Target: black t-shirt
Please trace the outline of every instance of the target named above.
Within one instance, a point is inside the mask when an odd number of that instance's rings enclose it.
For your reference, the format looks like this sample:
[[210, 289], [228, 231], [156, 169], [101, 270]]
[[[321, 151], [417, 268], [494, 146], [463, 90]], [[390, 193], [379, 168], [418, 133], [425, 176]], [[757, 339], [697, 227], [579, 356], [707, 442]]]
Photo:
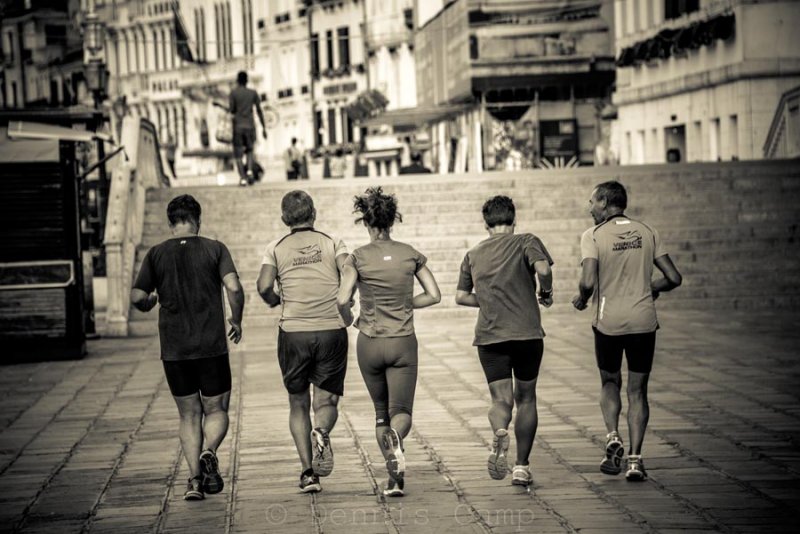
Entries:
[[227, 247], [221, 242], [198, 236], [170, 238], [151, 248], [146, 255], [133, 287], [149, 293], [157, 289], [160, 304], [159, 319], [159, 330], [162, 359], [176, 361], [219, 356], [228, 353], [222, 286], [222, 280], [225, 275], [237, 272]]

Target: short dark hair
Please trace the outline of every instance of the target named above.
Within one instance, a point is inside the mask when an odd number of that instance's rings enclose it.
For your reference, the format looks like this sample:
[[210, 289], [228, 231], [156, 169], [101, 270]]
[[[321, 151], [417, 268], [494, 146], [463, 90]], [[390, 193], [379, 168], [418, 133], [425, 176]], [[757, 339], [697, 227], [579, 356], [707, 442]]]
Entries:
[[485, 222], [488, 227], [492, 228], [498, 225], [510, 225], [514, 223], [515, 219], [515, 207], [513, 201], [510, 197], [502, 195], [497, 195], [487, 200], [482, 207], [482, 214]]
[[239, 71], [237, 75], [237, 83], [243, 86], [247, 84], [248, 80], [248, 75], [246, 71]]
[[410, 158], [412, 162], [422, 163], [422, 154], [416, 151], [411, 153]]
[[609, 206], [613, 206], [625, 210], [627, 207], [627, 193], [625, 187], [620, 183], [616, 181], [608, 181], [600, 184], [595, 187], [595, 197], [599, 200], [605, 200], [608, 207]]
[[394, 194], [385, 194], [380, 186], [376, 187], [368, 188], [363, 195], [354, 196], [354, 208], [353, 213], [359, 213], [362, 215], [355, 220], [356, 224], [362, 222], [371, 227], [386, 230], [392, 227], [395, 221], [402, 222], [402, 216], [397, 210], [397, 200]]
[[297, 140], [296, 136], [291, 138], [291, 143], [292, 145], [296, 144]]
[[316, 214], [313, 201], [310, 195], [304, 191], [300, 190], [292, 190], [283, 197], [281, 204], [282, 216], [282, 221], [288, 226], [294, 226], [308, 222], [313, 221]]
[[167, 206], [167, 215], [170, 225], [174, 226], [179, 223], [191, 223], [199, 227], [201, 212], [201, 207], [198, 201], [192, 196], [187, 194], [183, 194], [172, 199]]

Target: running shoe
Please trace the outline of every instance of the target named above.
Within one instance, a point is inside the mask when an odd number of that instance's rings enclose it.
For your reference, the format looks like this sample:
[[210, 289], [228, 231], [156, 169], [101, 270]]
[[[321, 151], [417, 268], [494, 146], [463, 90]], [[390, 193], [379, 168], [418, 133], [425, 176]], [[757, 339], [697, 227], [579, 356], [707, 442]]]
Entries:
[[386, 488], [382, 491], [384, 496], [393, 497], [404, 497], [404, 483], [403, 479], [398, 482], [389, 477]]
[[389, 428], [383, 434], [381, 440], [381, 444], [386, 460], [386, 466], [389, 476], [399, 484], [401, 484], [403, 480], [405, 469], [405, 460], [401, 440], [395, 429]]
[[202, 488], [205, 493], [212, 494], [216, 494], [222, 491], [224, 484], [221, 474], [219, 473], [218, 458], [212, 450], [208, 449], [201, 453], [199, 458], [202, 480]]
[[299, 486], [302, 493], [310, 493], [319, 492], [322, 490], [318, 475], [309, 469], [301, 475], [300, 480]]
[[192, 478], [188, 479], [186, 491], [184, 495], [184, 500], [191, 501], [198, 501], [204, 499], [204, 494], [202, 488], [202, 476], [197, 476]]
[[489, 473], [492, 479], [501, 480], [507, 476], [508, 467], [507, 460], [507, 453], [509, 446], [510, 438], [506, 429], [498, 429], [495, 433], [492, 445], [492, 450], [489, 456], [487, 465]]
[[512, 485], [529, 486], [532, 482], [532, 476], [529, 465], [517, 465], [513, 467], [512, 474]]
[[647, 480], [647, 474], [642, 459], [640, 455], [628, 455], [628, 469], [625, 476], [628, 481], [643, 481]]
[[318, 476], [323, 477], [327, 476], [332, 472], [334, 464], [333, 452], [328, 432], [322, 428], [317, 428], [311, 431], [311, 437], [313, 450], [312, 467], [314, 471]]
[[600, 466], [601, 472], [608, 475], [618, 475], [622, 469], [622, 461], [624, 454], [624, 450], [622, 441], [617, 431], [612, 431], [607, 436], [607, 440], [605, 448], [605, 456], [602, 460]]

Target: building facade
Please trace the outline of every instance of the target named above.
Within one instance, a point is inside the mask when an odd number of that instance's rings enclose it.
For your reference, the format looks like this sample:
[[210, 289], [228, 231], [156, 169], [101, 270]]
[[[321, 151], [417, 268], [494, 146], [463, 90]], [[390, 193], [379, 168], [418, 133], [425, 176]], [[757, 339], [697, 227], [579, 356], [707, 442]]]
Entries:
[[800, 1], [705, 0], [615, 0], [616, 46], [618, 70], [616, 91], [613, 98], [618, 110], [618, 120], [614, 123], [613, 146], [622, 164], [660, 163], [670, 161], [708, 161], [761, 158], [774, 116], [783, 94], [800, 84], [800, 49], [796, 32], [800, 24]]
[[[368, 89], [363, 23], [365, 16], [365, 0], [315, 1], [307, 2], [309, 22], [311, 90], [313, 110], [313, 146], [317, 151], [330, 152], [340, 149], [352, 153], [361, 141], [361, 132], [348, 113], [348, 107], [360, 93]], [[353, 167], [352, 160], [348, 170], [352, 175]]]
[[[486, 169], [512, 169], [594, 164], [596, 148], [608, 135], [610, 125], [603, 112], [609, 103], [615, 75], [613, 40], [613, 5], [602, 1], [545, 2], [522, 0], [515, 2], [483, 2], [475, 0], [458, 0], [448, 3], [436, 14], [420, 13], [420, 20], [425, 20], [415, 39], [419, 107], [431, 109], [429, 128], [435, 170], [439, 172], [479, 172]], [[436, 107], [448, 112], [438, 114]]]
[[38, 108], [63, 108], [92, 101], [88, 97], [84, 81], [83, 46], [80, 30], [75, 24], [75, 17], [80, 11], [80, 2], [76, 0], [57, 2], [13, 0], [5, 3], [0, 14], [0, 108], [13, 109]]
[[[109, 95], [114, 113], [145, 117], [155, 124], [162, 147], [175, 152], [177, 176], [207, 175], [234, 169], [230, 144], [220, 140], [229, 124], [229, 118], [225, 111], [214, 106], [214, 102], [226, 105], [229, 92], [234, 87], [237, 73], [242, 70], [249, 72], [250, 86], [267, 99], [269, 66], [257, 49], [256, 26], [264, 23], [261, 3], [250, 0], [197, 0], [177, 2], [166, 0], [123, 0], [114, 2], [96, 2], [96, 10], [108, 26], [106, 56], [111, 76]], [[178, 24], [187, 35], [192, 62], [177, 54], [176, 31]], [[262, 158], [267, 156], [266, 146], [257, 143], [256, 151]]]

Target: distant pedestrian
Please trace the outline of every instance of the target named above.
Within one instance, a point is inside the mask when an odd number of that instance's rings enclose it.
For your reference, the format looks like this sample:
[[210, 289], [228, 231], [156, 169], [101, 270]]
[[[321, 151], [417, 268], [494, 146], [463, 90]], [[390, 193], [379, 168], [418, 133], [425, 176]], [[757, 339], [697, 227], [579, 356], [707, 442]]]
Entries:
[[[669, 291], [681, 285], [682, 278], [666, 251], [656, 230], [645, 223], [627, 217], [623, 212], [627, 207], [627, 193], [623, 185], [614, 180], [596, 185], [589, 202], [595, 225], [584, 232], [581, 239], [582, 273], [579, 285], [579, 293], [572, 301], [577, 310], [585, 310], [589, 299], [593, 298], [595, 313], [593, 324], [596, 358], [601, 380], [600, 404], [607, 431], [605, 453], [599, 469], [605, 474], [616, 475], [621, 472], [624, 450], [618, 427], [621, 405], [620, 391], [622, 383], [621, 370], [623, 351], [628, 362], [628, 422], [630, 443], [626, 478], [631, 481], [645, 480], [647, 475], [641, 456], [642, 443], [649, 418], [647, 387], [653, 361], [658, 324], [654, 302], [661, 292]], [[653, 264], [665, 275], [652, 282]]]
[[[332, 472], [334, 459], [329, 435], [338, 419], [337, 405], [344, 391], [348, 346], [347, 330], [335, 306], [341, 271], [348, 254], [344, 242], [314, 229], [316, 212], [312, 198], [305, 191], [295, 190], [284, 195], [281, 205], [283, 222], [290, 228], [290, 233], [267, 244], [257, 284], [258, 293], [270, 307], [281, 305], [277, 351], [284, 384], [289, 394], [290, 412], [290, 429], [301, 463], [300, 487], [302, 492], [317, 492], [321, 490], [319, 477], [328, 476]], [[313, 385], [314, 427], [310, 418], [312, 399], [309, 385]], [[276, 281], [280, 289], [276, 291], [274, 287]]]
[[331, 178], [342, 178], [345, 176], [347, 165], [344, 153], [344, 151], [340, 148], [334, 152], [334, 157], [330, 158], [330, 172]]
[[303, 153], [297, 148], [297, 138], [292, 137], [290, 146], [286, 151], [284, 156], [285, 162], [285, 167], [287, 176], [287, 180], [295, 180], [301, 177]]
[[422, 155], [418, 152], [413, 152], [411, 155], [411, 164], [400, 168], [399, 174], [403, 175], [406, 174], [429, 174], [432, 172], [429, 168], [425, 167], [422, 161]]
[[[440, 302], [440, 291], [433, 275], [426, 265], [426, 257], [409, 245], [391, 239], [390, 233], [395, 220], [401, 221], [395, 196], [386, 194], [379, 188], [369, 188], [364, 195], [355, 197], [355, 212], [361, 215], [355, 222], [364, 222], [370, 237], [370, 243], [355, 250], [345, 263], [337, 304], [346, 325], [352, 324], [351, 300], [357, 285], [359, 290], [361, 310], [356, 326], [360, 332], [357, 344], [357, 355], [360, 369], [375, 408], [376, 418], [376, 437], [385, 460], [389, 479], [383, 495], [402, 496], [404, 491], [405, 461], [402, 442], [410, 431], [418, 365], [418, 347], [414, 329], [414, 309], [431, 306]], [[423, 293], [413, 295], [415, 278], [422, 285]]]
[[236, 344], [241, 340], [244, 295], [231, 255], [223, 243], [200, 236], [201, 206], [191, 195], [179, 195], [168, 204], [167, 213], [172, 237], [150, 249], [146, 254], [130, 295], [131, 303], [141, 311], [148, 312], [160, 301], [159, 331], [162, 359], [167, 381], [179, 411], [180, 421], [178, 432], [190, 475], [184, 500], [202, 500], [205, 493], [219, 493], [223, 488], [216, 452], [227, 432], [231, 379], [222, 292], [224, 286], [231, 309], [229, 338]]
[[[246, 87], [248, 80], [247, 72], [241, 71], [237, 75], [237, 86], [230, 92], [228, 110], [232, 115], [232, 123], [234, 158], [240, 178], [240, 185], [252, 184], [256, 179], [253, 154], [256, 137], [256, 129], [253, 117], [253, 109], [255, 109], [262, 127], [263, 138], [267, 139], [267, 134], [263, 112], [259, 96], [257, 92]], [[246, 164], [242, 162], [243, 155], [246, 159]]]
[[[461, 265], [455, 301], [461, 305], [479, 308], [474, 341], [487, 380], [492, 401], [488, 416], [494, 436], [487, 467], [491, 478], [499, 480], [507, 476], [507, 454], [510, 438], [508, 430], [515, 404], [517, 409], [515, 424], [516, 462], [512, 470], [512, 484], [527, 486], [532, 482], [529, 459], [538, 425], [536, 386], [543, 354], [545, 332], [542, 328], [539, 305], [549, 307], [553, 301], [552, 259], [541, 240], [531, 233], [515, 234], [516, 223], [514, 202], [508, 196], [494, 196], [484, 203], [482, 212], [489, 237], [468, 251]], [[539, 289], [537, 302], [537, 280]]]

